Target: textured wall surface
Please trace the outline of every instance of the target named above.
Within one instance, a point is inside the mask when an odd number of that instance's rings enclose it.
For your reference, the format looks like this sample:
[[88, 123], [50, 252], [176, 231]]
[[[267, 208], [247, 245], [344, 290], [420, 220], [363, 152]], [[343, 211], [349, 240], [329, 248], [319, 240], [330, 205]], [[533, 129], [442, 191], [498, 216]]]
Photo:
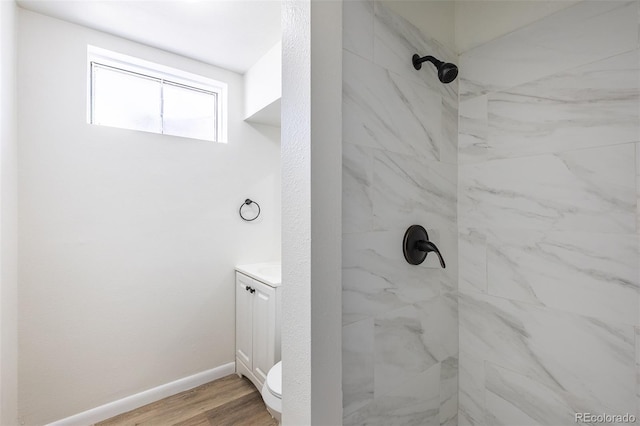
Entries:
[[[345, 425], [378, 424], [455, 425], [457, 412], [457, 374], [458, 336], [456, 292], [457, 288], [456, 167], [457, 143], [457, 83], [444, 85], [439, 82], [434, 68], [428, 64], [419, 72], [412, 67], [411, 58], [414, 53], [431, 54], [453, 63], [457, 59], [452, 53], [380, 3], [369, 1], [349, 1], [344, 3], [343, 112], [343, 393]], [[404, 260], [401, 247], [405, 230], [412, 224], [423, 224], [447, 260], [447, 269], [441, 269], [433, 253], [421, 266], [411, 266]]]
[[284, 2], [282, 14], [283, 43], [282, 50], [282, 74], [283, 78], [282, 95], [282, 138], [281, 147], [282, 169], [282, 222], [287, 225], [282, 227], [282, 277], [283, 281], [282, 326], [282, 340], [283, 382], [283, 406], [282, 421], [283, 425], [311, 424], [311, 321], [311, 241], [311, 224], [310, 205], [311, 201], [310, 168], [311, 163], [310, 142], [310, 36], [309, 32], [310, 6], [308, 2]]
[[340, 2], [320, 2], [304, 0], [283, 2], [283, 92], [282, 96], [283, 256], [283, 317], [282, 336], [283, 372], [283, 425], [332, 425], [340, 423], [342, 416], [341, 383], [341, 281], [340, 277], [341, 199], [341, 110], [342, 8]]
[[461, 56], [458, 199], [460, 267], [459, 272], [460, 370], [459, 425], [573, 425], [575, 412], [637, 414], [636, 339], [638, 332], [638, 201], [639, 99], [638, 2], [582, 2], [508, 35], [468, 51]]

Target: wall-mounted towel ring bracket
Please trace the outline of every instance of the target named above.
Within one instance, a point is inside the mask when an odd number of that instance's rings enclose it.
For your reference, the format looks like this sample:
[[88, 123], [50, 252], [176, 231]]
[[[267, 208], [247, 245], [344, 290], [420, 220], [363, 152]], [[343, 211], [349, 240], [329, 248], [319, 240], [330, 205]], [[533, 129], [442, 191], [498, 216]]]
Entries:
[[403, 250], [404, 256], [408, 263], [415, 265], [421, 264], [426, 259], [428, 252], [435, 252], [439, 259], [442, 268], [446, 267], [445, 262], [439, 250], [434, 243], [430, 242], [428, 234], [424, 227], [417, 225], [411, 225], [405, 233], [403, 241]]
[[[250, 199], [246, 199], [239, 209], [239, 214], [241, 218], [245, 221], [253, 221], [259, 217], [261, 211], [260, 207], [258, 203]], [[243, 213], [243, 207], [251, 205], [251, 204], [255, 204], [257, 206], [258, 210], [254, 217], [249, 219], [244, 216]]]

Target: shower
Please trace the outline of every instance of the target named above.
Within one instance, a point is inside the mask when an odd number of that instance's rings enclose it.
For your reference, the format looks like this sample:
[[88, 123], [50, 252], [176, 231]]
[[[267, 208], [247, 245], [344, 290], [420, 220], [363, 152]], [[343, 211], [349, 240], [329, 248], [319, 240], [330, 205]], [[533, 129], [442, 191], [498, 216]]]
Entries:
[[[456, 2], [454, 11], [425, 0], [417, 7], [398, 7], [399, 2], [357, 2], [344, 2], [342, 148], [343, 160], [342, 237], [342, 394], [344, 426], [368, 424], [505, 425], [566, 426], [597, 421], [610, 424], [638, 422], [638, 381], [640, 373], [640, 243], [640, 156], [638, 16], [640, 1], [583, 1], [551, 10], [541, 5], [534, 15], [529, 5], [498, 2]], [[499, 31], [496, 23], [517, 16], [523, 20]]]
[[413, 65], [416, 70], [420, 70], [423, 62], [428, 61], [435, 65], [438, 71], [438, 77], [441, 82], [446, 84], [450, 83], [455, 80], [458, 74], [458, 68], [455, 64], [442, 62], [432, 56], [427, 56], [421, 57], [417, 54], [413, 54], [412, 61]]

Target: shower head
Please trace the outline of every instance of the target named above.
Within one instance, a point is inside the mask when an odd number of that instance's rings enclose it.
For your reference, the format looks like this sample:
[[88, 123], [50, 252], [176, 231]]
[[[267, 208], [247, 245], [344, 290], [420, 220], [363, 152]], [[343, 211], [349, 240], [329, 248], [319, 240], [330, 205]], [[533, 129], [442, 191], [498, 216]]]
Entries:
[[432, 56], [421, 57], [415, 53], [412, 58], [413, 65], [416, 70], [420, 70], [423, 62], [428, 61], [434, 64], [438, 71], [438, 77], [441, 82], [446, 84], [450, 83], [455, 80], [458, 74], [458, 68], [455, 64], [442, 62]]
[[458, 74], [458, 70], [457, 66], [451, 63], [444, 63], [438, 67], [438, 76], [441, 82], [447, 84], [455, 80]]

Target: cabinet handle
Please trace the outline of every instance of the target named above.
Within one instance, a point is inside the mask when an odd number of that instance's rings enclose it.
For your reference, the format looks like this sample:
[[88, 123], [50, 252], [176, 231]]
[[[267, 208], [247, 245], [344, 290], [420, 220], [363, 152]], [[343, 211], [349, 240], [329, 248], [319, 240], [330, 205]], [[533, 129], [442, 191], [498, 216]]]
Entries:
[[250, 291], [251, 287], [249, 286], [245, 286], [245, 290], [248, 291]]
[[253, 288], [250, 289], [251, 294], [255, 293], [256, 290]]

